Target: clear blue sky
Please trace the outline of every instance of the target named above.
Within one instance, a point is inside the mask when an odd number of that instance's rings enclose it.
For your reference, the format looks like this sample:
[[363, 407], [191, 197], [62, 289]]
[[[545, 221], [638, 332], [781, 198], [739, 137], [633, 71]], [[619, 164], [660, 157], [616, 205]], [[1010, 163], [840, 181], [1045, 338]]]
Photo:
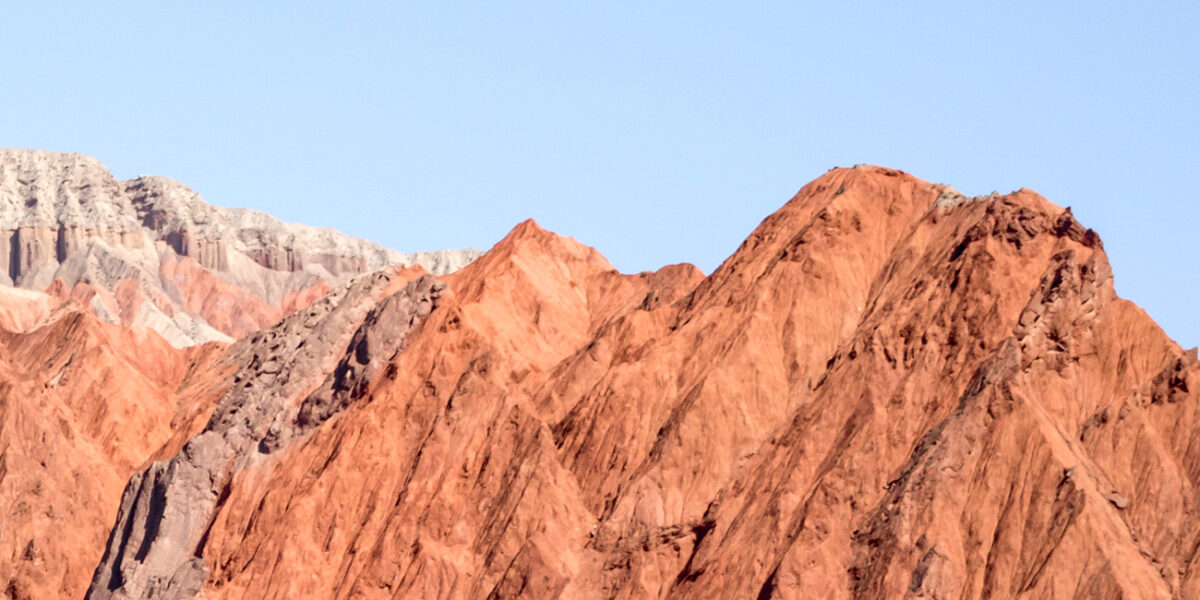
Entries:
[[215, 204], [259, 208], [291, 221], [330, 226], [404, 251], [465, 246], [487, 248], [524, 217], [596, 247], [624, 272], [687, 261], [709, 272], [764, 218], [804, 184], [832, 166], [871, 163], [893, 166], [973, 195], [1030, 186], [1061, 205], [1070, 205], [1083, 223], [1100, 231], [1114, 265], [1118, 291], [1144, 308], [1186, 347], [1200, 344], [1200, 258], [1195, 239], [1200, 216], [1196, 179], [1200, 172], [1200, 10], [1196, 2], [982, 3], [883, 2], [759, 3], [505, 3], [396, 5], [392, 3], [30, 2], [6, 6], [0, 45], [0, 145], [91, 153], [122, 177], [159, 173], [187, 183]]

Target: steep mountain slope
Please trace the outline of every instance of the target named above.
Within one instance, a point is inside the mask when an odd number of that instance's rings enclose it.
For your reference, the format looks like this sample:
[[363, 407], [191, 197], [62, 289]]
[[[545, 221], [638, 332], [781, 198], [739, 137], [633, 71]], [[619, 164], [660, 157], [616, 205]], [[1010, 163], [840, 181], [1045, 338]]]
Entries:
[[152, 327], [177, 347], [212, 340], [229, 341], [271, 324], [354, 276], [391, 264], [421, 265], [438, 274], [461, 268], [479, 254], [472, 250], [427, 252], [407, 256], [332, 230], [282, 223], [261, 212], [208, 206], [193, 190], [163, 177], [145, 177], [119, 182], [97, 160], [83, 155], [0, 148], [0, 265], [0, 283], [72, 298], [110, 322]]
[[[149, 459], [105, 507], [76, 518], [106, 518], [107, 540], [94, 546], [90, 598], [496, 597], [707, 598], [1154, 598], [1199, 597], [1200, 360], [1171, 342], [1141, 309], [1116, 297], [1101, 241], [1066, 211], [1027, 190], [972, 199], [898, 171], [866, 166], [827, 172], [769, 218], [708, 278], [687, 264], [636, 275], [619, 275], [596, 251], [525, 221], [479, 260], [444, 278], [394, 267], [354, 279], [313, 304], [231, 346], [205, 345], [207, 355], [174, 363], [163, 383], [185, 382], [164, 398], [155, 436], [123, 459], [106, 440], [109, 465]], [[29, 299], [9, 320], [36, 328], [4, 339], [2, 366], [47, 364], [40, 355], [15, 361], [38, 335], [54, 335], [55, 312]], [[29, 559], [8, 579], [17, 591], [78, 590], [77, 580]], [[54, 368], [35, 375], [11, 372], [15, 381], [53, 379]], [[37, 549], [52, 535], [22, 524]], [[38, 470], [28, 459], [9, 474]], [[46, 424], [37, 439], [61, 438]]]
[[[0, 323], [0, 444], [0, 595], [11, 598], [81, 598], [103, 551], [103, 542], [114, 518], [121, 491], [129, 477], [188, 420], [205, 410], [227, 367], [219, 363], [220, 345], [211, 344], [182, 350], [174, 348], [154, 332], [143, 328], [124, 328], [101, 321], [90, 313], [56, 302], [24, 330]], [[25, 308], [41, 310], [48, 295], [21, 290]], [[0, 300], [7, 309], [15, 306], [8, 291]]]

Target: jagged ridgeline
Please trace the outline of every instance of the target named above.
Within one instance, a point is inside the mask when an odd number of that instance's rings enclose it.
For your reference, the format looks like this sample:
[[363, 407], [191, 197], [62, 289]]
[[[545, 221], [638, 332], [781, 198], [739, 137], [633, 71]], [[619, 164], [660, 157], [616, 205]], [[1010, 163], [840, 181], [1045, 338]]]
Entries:
[[164, 177], [141, 177], [127, 181], [117, 180], [101, 163], [85, 155], [0, 148], [0, 267], [0, 283], [73, 299], [110, 322], [151, 327], [177, 347], [213, 340], [229, 341], [272, 324], [354, 276], [393, 264], [420, 265], [434, 274], [444, 274], [464, 266], [480, 254], [472, 250], [440, 251], [404, 254], [329, 229], [283, 223], [259, 211], [213, 207], [188, 187]]

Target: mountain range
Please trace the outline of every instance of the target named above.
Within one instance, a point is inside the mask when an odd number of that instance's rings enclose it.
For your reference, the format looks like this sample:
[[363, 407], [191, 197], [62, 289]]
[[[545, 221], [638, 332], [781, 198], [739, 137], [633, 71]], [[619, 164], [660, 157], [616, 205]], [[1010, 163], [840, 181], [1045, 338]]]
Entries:
[[[0, 589], [15, 598], [1200, 598], [1200, 360], [1177, 345], [1137, 306], [1118, 297], [1100, 236], [1030, 189], [973, 198], [894, 169], [870, 166], [832, 169], [771, 214], [711, 275], [685, 264], [621, 275], [595, 250], [526, 220], [475, 261], [450, 253], [424, 269], [368, 243], [203, 205], [181, 186], [156, 179], [83, 185], [99, 165], [83, 156], [9, 152], [0, 176], [5, 223], [12, 223], [9, 279], [25, 289], [0, 288], [0, 533]], [[207, 273], [220, 293], [172, 283], [179, 274]], [[153, 304], [175, 327], [145, 316], [122, 298]], [[188, 304], [188, 297], [213, 294], [237, 301]]]
[[419, 265], [439, 275], [462, 267], [480, 254], [473, 250], [423, 252], [406, 255], [329, 229], [283, 223], [259, 211], [211, 206], [188, 187], [167, 178], [146, 176], [119, 182], [99, 161], [84, 155], [0, 148], [0, 266], [0, 284], [46, 292], [58, 300], [71, 299], [109, 322], [152, 328], [174, 345], [183, 346], [210, 341], [230, 341], [272, 324], [354, 276], [392, 264]]

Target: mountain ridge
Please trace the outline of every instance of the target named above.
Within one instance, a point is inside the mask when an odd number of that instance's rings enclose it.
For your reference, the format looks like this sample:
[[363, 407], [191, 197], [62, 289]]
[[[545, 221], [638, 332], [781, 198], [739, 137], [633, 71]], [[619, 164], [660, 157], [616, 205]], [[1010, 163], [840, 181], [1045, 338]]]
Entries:
[[228, 341], [272, 323], [352, 276], [391, 264], [420, 265], [441, 274], [462, 267], [480, 253], [472, 250], [401, 254], [368, 241], [346, 236], [331, 229], [284, 223], [260, 211], [210, 206], [191, 189], [166, 177], [146, 176], [119, 182], [99, 161], [87, 155], [0, 148], [0, 235], [9, 241], [0, 245], [0, 263], [8, 267], [0, 276], [0, 283], [71, 297], [109, 321], [150, 326], [177, 346], [213, 340]]
[[[66, 576], [22, 555], [23, 538], [4, 545], [24, 571], [0, 574], [19, 593], [86, 593], [88, 598], [481, 597], [725, 598], [1058, 597], [1170, 598], [1200, 596], [1200, 516], [1200, 360], [1171, 341], [1142, 310], [1117, 296], [1101, 239], [1066, 210], [1027, 189], [970, 199], [892, 168], [863, 166], [832, 170], [804, 187], [707, 277], [692, 265], [670, 265], [655, 272], [621, 275], [595, 250], [525, 221], [469, 267], [441, 277], [394, 267], [356, 278], [283, 321], [231, 344], [197, 345], [191, 365], [168, 371], [182, 392], [155, 392], [173, 418], [123, 489], [104, 492], [107, 539], [95, 566], [71, 558]], [[40, 552], [69, 557], [70, 550], [38, 530], [26, 530]], [[35, 456], [6, 479], [37, 472]], [[37, 343], [0, 340], [0, 348], [32, 348]]]

